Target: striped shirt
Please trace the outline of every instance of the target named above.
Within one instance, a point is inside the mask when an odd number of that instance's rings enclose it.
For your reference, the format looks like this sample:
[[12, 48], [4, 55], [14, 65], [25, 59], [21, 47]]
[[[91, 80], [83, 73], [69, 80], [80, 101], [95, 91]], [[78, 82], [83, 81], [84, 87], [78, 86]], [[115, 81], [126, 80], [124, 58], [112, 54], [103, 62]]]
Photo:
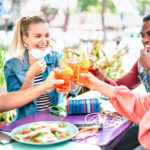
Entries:
[[[41, 96], [37, 98], [37, 111], [41, 111], [46, 109], [51, 106], [51, 103], [50, 98], [48, 94], [49, 93], [45, 93], [41, 95], [39, 95]], [[42, 74], [35, 76], [34, 81], [34, 85], [33, 83], [34, 86], [39, 84], [43, 82]]]

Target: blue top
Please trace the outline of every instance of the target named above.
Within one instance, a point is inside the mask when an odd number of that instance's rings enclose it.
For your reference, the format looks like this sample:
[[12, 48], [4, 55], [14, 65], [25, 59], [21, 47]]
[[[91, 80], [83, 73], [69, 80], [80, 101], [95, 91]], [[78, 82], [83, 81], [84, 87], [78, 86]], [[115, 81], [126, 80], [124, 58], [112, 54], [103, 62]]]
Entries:
[[[20, 59], [16, 58], [12, 58], [8, 60], [5, 64], [4, 68], [4, 72], [7, 85], [7, 90], [8, 92], [15, 91], [19, 91], [25, 79], [26, 74], [30, 66], [29, 65], [29, 60], [27, 50], [24, 54], [24, 57], [25, 59], [21, 61]], [[47, 66], [46, 70], [42, 73], [43, 80], [45, 80], [49, 74], [50, 72], [54, 70], [54, 68], [59, 67], [59, 63], [60, 55], [57, 51], [51, 51], [52, 55], [49, 54], [44, 57]], [[14, 119], [15, 120], [17, 120], [35, 113], [37, 112], [37, 104], [36, 99], [31, 102], [19, 108], [17, 108], [17, 114]], [[63, 102], [63, 97], [62, 93], [58, 93], [55, 88], [54, 90], [48, 93], [52, 104], [54, 106], [58, 104], [59, 103]], [[71, 94], [76, 94], [79, 92], [80, 88], [79, 89], [77, 92]]]

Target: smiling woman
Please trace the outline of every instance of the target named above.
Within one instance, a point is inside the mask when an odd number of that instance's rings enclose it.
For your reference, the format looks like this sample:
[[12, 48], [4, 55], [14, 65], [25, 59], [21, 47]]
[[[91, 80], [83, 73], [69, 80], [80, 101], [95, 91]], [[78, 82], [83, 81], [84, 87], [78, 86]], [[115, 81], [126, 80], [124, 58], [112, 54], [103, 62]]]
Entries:
[[[38, 16], [35, 16], [31, 17], [22, 17], [18, 22], [15, 29], [15, 35], [9, 50], [10, 54], [11, 55], [18, 54], [16, 57], [9, 59], [6, 63], [4, 67], [5, 76], [7, 84], [7, 89], [9, 92], [27, 89], [35, 85], [42, 83], [47, 77], [50, 72], [54, 70], [54, 68], [59, 67], [59, 64], [60, 54], [56, 51], [49, 50], [50, 38], [49, 26], [48, 25], [44, 19]], [[51, 106], [51, 105], [55, 105], [54, 106], [63, 101], [63, 97], [62, 93], [58, 93], [55, 89], [51, 92], [42, 94], [36, 99], [30, 103], [17, 109], [17, 115], [14, 119], [19, 119], [43, 110]], [[77, 92], [78, 87], [74, 87], [76, 88], [72, 90]]]

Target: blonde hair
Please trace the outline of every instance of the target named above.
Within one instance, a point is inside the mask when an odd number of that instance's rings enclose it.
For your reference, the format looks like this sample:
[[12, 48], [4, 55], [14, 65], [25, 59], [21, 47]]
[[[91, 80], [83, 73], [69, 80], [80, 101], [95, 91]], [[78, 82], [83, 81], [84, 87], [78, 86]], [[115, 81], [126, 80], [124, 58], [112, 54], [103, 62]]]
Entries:
[[31, 24], [46, 23], [46, 21], [42, 18], [38, 16], [34, 16], [32, 17], [23, 17], [19, 19], [15, 27], [13, 40], [12, 41], [9, 47], [9, 50], [8, 51], [10, 56], [13, 57], [13, 56], [17, 57], [21, 59], [25, 58], [24, 57], [23, 55], [26, 50], [28, 49], [26, 44], [23, 41], [22, 36], [24, 35], [28, 37], [28, 35], [29, 25]]

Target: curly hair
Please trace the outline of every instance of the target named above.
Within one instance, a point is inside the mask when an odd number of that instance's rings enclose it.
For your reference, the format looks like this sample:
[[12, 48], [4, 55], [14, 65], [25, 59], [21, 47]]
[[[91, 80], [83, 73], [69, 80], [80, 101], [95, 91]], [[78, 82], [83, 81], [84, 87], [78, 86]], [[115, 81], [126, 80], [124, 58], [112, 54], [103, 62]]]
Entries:
[[143, 22], [150, 21], [150, 15], [148, 15], [143, 18]]

